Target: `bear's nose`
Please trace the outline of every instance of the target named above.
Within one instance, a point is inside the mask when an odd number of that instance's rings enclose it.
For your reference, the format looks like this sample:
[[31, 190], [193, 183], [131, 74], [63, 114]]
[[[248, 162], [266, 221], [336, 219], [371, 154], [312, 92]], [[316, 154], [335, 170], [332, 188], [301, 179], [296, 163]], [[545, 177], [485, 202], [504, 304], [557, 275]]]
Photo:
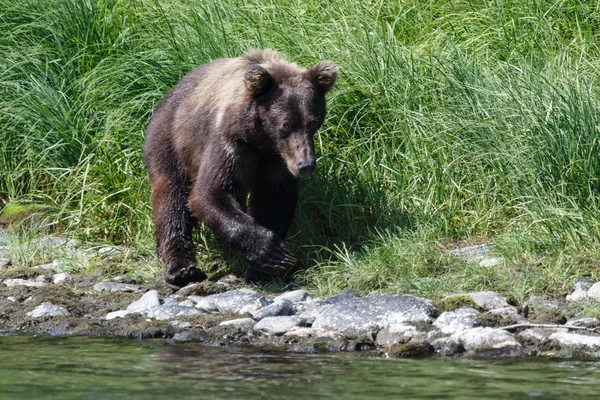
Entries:
[[316, 167], [316, 162], [313, 158], [309, 160], [303, 160], [298, 163], [298, 167], [300, 172], [302, 176], [306, 176], [312, 173]]

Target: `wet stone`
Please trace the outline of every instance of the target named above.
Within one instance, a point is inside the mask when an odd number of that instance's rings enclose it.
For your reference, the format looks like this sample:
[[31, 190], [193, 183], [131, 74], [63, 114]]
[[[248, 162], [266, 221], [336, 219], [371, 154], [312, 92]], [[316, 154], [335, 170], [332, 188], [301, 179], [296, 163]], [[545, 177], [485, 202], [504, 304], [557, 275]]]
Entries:
[[463, 350], [471, 354], [475, 354], [480, 356], [501, 357], [512, 357], [520, 355], [522, 347], [512, 334], [500, 329], [488, 328], [479, 327], [457, 332], [448, 337], [435, 339], [435, 335], [430, 342], [436, 351], [442, 354], [451, 354], [459, 352]]
[[[554, 341], [559, 344], [562, 350], [578, 353], [582, 352], [596, 357], [600, 356], [600, 336], [591, 336], [565, 332], [555, 332], [549, 336], [549, 340]], [[597, 353], [595, 354], [588, 354], [590, 353]]]
[[504, 330], [491, 328], [474, 328], [460, 333], [460, 341], [467, 352], [478, 352], [495, 349], [496, 350], [502, 349], [511, 350], [517, 350], [521, 348], [520, 344], [513, 335]]
[[479, 313], [473, 308], [469, 307], [466, 307], [455, 310], [442, 313], [432, 325], [437, 328], [444, 334], [451, 334], [473, 328], [476, 322], [476, 317]]
[[267, 317], [282, 316], [287, 316], [294, 315], [296, 311], [294, 306], [292, 302], [284, 299], [273, 303], [250, 313], [254, 319], [258, 321], [262, 319]]
[[158, 320], [165, 320], [177, 317], [180, 317], [196, 315], [201, 315], [205, 313], [195, 308], [183, 306], [175, 305], [165, 304], [150, 309], [146, 311], [141, 312], [142, 316]]
[[369, 297], [355, 297], [344, 300], [324, 308], [316, 317], [313, 323], [313, 327], [333, 330], [354, 335], [358, 335], [390, 326], [414, 322], [431, 322], [435, 310], [428, 300], [408, 295], [385, 295]]
[[376, 345], [383, 347], [389, 347], [398, 344], [407, 343], [414, 335], [417, 331], [416, 327], [412, 325], [402, 324], [382, 328], [378, 333], [376, 339]]
[[3, 285], [10, 287], [20, 286], [35, 287], [42, 287], [47, 285], [44, 281], [31, 280], [19, 279], [7, 279], [3, 281]]
[[203, 297], [196, 303], [196, 308], [203, 309], [207, 311], [215, 311], [221, 313], [237, 313], [246, 305], [252, 304], [256, 301], [264, 301], [269, 303], [273, 302], [265, 296], [248, 289], [239, 289]]
[[547, 342], [550, 335], [559, 331], [568, 331], [565, 329], [559, 329], [537, 328], [530, 328], [522, 331], [517, 334], [517, 337], [522, 344], [526, 346], [539, 346]]
[[334, 340], [332, 341], [342, 340], [346, 338], [342, 333], [335, 331], [318, 328], [296, 326], [292, 328], [283, 335], [287, 338], [304, 339], [327, 340]]
[[254, 326], [254, 330], [261, 331], [269, 334], [278, 335], [284, 334], [290, 330], [294, 327], [304, 325], [305, 321], [301, 317], [297, 316], [279, 316], [277, 317], [267, 317], [258, 322]]
[[101, 281], [94, 285], [94, 289], [99, 291], [118, 292], [136, 292], [140, 291], [140, 286], [132, 284], [128, 284], [116, 282], [105, 281]]
[[48, 302], [44, 302], [37, 307], [33, 310], [25, 314], [33, 318], [52, 317], [57, 316], [66, 316], [70, 314], [65, 308]]

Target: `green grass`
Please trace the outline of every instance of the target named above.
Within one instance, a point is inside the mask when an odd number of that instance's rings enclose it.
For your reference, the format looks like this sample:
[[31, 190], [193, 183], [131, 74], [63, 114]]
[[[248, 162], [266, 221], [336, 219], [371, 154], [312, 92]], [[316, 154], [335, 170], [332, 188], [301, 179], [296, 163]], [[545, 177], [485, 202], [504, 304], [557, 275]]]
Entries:
[[[318, 136], [319, 170], [303, 183], [301, 198], [290, 241], [308, 268], [303, 277], [323, 294], [349, 288], [362, 291], [405, 292], [434, 296], [462, 290], [496, 289], [522, 299], [532, 293], [565, 294], [577, 274], [597, 274], [600, 237], [599, 191], [600, 187], [600, 97], [599, 80], [600, 6], [594, 2], [577, 0], [497, 1], [424, 0], [376, 1], [154, 1], [0, 0], [0, 201], [46, 205], [56, 228], [88, 241], [121, 244], [148, 255], [152, 248], [149, 191], [141, 155], [144, 131], [152, 111], [164, 93], [194, 66], [218, 57], [238, 56], [251, 48], [272, 47], [303, 66], [329, 58], [340, 65], [341, 78], [329, 98], [329, 116]], [[487, 270], [448, 256], [443, 244], [473, 237], [493, 240], [506, 263]], [[214, 271], [239, 269], [215, 238], [205, 230], [198, 234], [201, 262]]]

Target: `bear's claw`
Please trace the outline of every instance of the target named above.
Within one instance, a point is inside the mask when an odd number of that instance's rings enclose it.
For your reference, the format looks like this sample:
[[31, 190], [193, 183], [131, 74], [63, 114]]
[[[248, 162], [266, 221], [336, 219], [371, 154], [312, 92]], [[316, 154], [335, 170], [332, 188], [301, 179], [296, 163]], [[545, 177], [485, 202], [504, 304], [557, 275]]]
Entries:
[[207, 279], [207, 275], [199, 269], [194, 265], [190, 265], [186, 267], [172, 268], [168, 268], [166, 275], [166, 281], [171, 284], [182, 287], [192, 282], [199, 282], [203, 281]]

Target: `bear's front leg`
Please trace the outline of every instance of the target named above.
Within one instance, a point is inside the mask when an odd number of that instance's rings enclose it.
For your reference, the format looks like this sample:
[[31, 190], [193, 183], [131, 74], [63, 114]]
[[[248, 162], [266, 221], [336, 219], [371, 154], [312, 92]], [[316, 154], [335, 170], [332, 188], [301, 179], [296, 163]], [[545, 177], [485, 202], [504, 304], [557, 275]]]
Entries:
[[204, 223], [215, 231], [230, 247], [236, 251], [254, 268], [276, 275], [282, 274], [286, 269], [294, 265], [298, 261], [287, 248], [285, 243], [281, 237], [271, 230], [257, 223], [243, 208], [239, 201], [230, 192], [217, 188], [207, 188], [200, 185], [195, 187], [189, 201], [189, 207], [195, 217], [199, 218]]
[[[299, 192], [299, 181], [288, 172], [286, 167], [279, 158], [272, 159], [263, 159], [259, 167], [256, 179], [250, 195], [249, 208], [249, 213], [258, 224], [271, 230], [284, 241], [294, 216]], [[247, 283], [268, 281], [270, 276], [250, 265], [245, 269], [244, 279]], [[279, 171], [278, 175], [273, 173]]]

